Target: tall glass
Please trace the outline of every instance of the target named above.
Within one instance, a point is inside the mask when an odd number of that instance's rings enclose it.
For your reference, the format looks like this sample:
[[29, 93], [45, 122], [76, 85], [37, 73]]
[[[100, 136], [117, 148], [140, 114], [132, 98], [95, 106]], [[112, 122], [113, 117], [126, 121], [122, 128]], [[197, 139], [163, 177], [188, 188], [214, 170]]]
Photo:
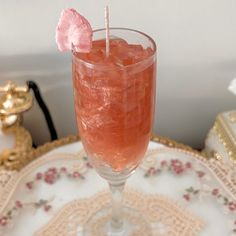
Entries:
[[[99, 227], [105, 228], [101, 232], [108, 236], [132, 235], [133, 228], [126, 216], [128, 214], [137, 214], [135, 210], [122, 207], [122, 195], [126, 180], [135, 170], [144, 156], [150, 139], [154, 119], [156, 67], [156, 46], [154, 41], [150, 37], [143, 33], [138, 31], [124, 28], [110, 28], [110, 33], [113, 38], [120, 38], [124, 40], [129, 44], [140, 45], [149, 51], [148, 56], [133, 64], [127, 63], [127, 66], [114, 66], [109, 63], [105, 64], [88, 62], [84, 57], [77, 53], [73, 52], [73, 60], [72, 64], [76, 118], [80, 136], [85, 150], [91, 162], [99, 175], [108, 181], [112, 195], [112, 203], [110, 208], [103, 209], [97, 213], [89, 220], [88, 225], [85, 229], [84, 235], [93, 235], [89, 228], [94, 223], [98, 222], [98, 218], [106, 217], [110, 220]], [[105, 33], [104, 28], [93, 32], [93, 40], [104, 39]]]

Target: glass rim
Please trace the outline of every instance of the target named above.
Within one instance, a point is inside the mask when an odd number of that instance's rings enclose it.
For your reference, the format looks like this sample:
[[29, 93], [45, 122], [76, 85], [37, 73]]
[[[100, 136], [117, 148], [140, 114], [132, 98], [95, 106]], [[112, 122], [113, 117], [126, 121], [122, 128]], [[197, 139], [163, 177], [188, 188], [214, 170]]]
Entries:
[[[145, 33], [144, 33], [141, 31], [133, 29], [121, 27], [110, 27], [109, 30], [120, 30], [132, 32], [137, 33], [145, 37], [150, 41], [153, 46], [153, 53], [146, 58], [140, 61], [130, 65], [126, 65], [116, 69], [121, 70], [132, 68], [138, 66], [146, 61], [150, 60], [151, 58], [155, 57], [157, 47], [155, 42], [150, 36]], [[72, 53], [73, 59], [83, 64], [87, 67], [92, 69], [95, 67], [99, 70], [114, 70], [114, 68], [108, 67], [108, 66], [97, 63], [94, 63], [86, 61], [74, 55], [77, 52], [72, 49]], [[100, 29], [93, 30], [93, 34], [99, 32], [107, 30], [104, 28], [98, 28]]]

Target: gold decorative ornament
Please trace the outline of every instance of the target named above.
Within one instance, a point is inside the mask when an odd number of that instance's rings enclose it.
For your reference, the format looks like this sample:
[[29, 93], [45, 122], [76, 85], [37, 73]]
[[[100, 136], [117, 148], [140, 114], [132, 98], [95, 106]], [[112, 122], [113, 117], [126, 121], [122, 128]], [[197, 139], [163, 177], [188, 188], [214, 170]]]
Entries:
[[217, 152], [213, 152], [213, 156], [216, 160], [221, 161], [222, 161], [222, 156]]
[[0, 154], [0, 169], [13, 170], [18, 170], [26, 164], [28, 163], [28, 162], [27, 158], [25, 158], [32, 149], [32, 139], [30, 134], [24, 127], [17, 125], [15, 125], [3, 130], [5, 134], [13, 134], [15, 138], [15, 144], [13, 148], [11, 149], [7, 149], [3, 150]]
[[27, 85], [21, 86], [17, 86], [14, 82], [10, 81], [8, 81], [5, 86], [0, 86], [0, 127], [1, 129], [5, 128], [21, 123], [22, 119], [22, 113], [28, 110], [32, 107], [33, 103], [33, 97], [30, 93], [29, 91], [29, 87]]
[[214, 124], [213, 129], [218, 136], [220, 141], [223, 145], [231, 161], [236, 164], [236, 138], [233, 133], [231, 129], [227, 123], [222, 115], [218, 115]]
[[17, 86], [14, 82], [10, 81], [8, 81], [6, 85], [0, 87], [0, 93], [4, 93], [3, 94], [0, 98], [0, 114], [7, 117], [8, 116], [20, 114], [26, 111], [32, 107], [33, 102], [33, 98], [31, 94], [30, 95], [28, 86]]
[[31, 136], [27, 130], [21, 126], [22, 120], [22, 113], [28, 110], [32, 107], [33, 103], [33, 96], [30, 94], [28, 86], [17, 86], [13, 81], [8, 81], [5, 86], [0, 86], [0, 127], [1, 131], [5, 134], [13, 134], [15, 139], [15, 143], [14, 148], [10, 149], [3, 150], [0, 153], [0, 168], [11, 169], [18, 169], [27, 163], [24, 158], [25, 154], [29, 152], [32, 148], [32, 141]]

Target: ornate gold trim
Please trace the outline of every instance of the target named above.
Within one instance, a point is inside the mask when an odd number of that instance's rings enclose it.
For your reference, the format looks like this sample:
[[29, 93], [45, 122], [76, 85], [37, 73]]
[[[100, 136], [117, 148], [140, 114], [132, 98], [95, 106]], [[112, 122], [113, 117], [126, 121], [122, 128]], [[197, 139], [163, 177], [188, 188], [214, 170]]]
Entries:
[[236, 164], [236, 139], [228, 124], [225, 120], [222, 114], [221, 114], [217, 116], [213, 129], [218, 136], [220, 141], [223, 145], [231, 161]]
[[8, 81], [5, 86], [0, 86], [0, 93], [4, 93], [3, 94], [0, 98], [0, 114], [5, 116], [16, 115], [20, 114], [28, 110], [32, 107], [33, 103], [33, 97], [29, 91], [29, 87], [27, 85], [21, 86], [17, 86], [17, 84], [16, 83], [12, 81]]
[[14, 149], [7, 149], [0, 153], [0, 169], [13, 170], [19, 170], [21, 169], [31, 161], [44, 154], [58, 147], [75, 142], [79, 140], [79, 137], [75, 136], [70, 136], [51, 142], [45, 143], [44, 145], [40, 146], [36, 149], [32, 148], [32, 139], [30, 134], [26, 129], [19, 125], [17, 125], [4, 129], [4, 133], [8, 134], [12, 134], [14, 135], [16, 140]]
[[21, 126], [17, 125], [15, 125], [8, 128], [3, 129], [4, 134], [13, 134], [15, 138], [15, 143], [14, 148], [10, 149], [6, 149], [1, 152], [0, 155], [0, 169], [3, 168], [10, 170], [20, 169], [23, 166], [27, 163], [27, 161], [25, 157], [32, 149], [32, 139], [30, 134], [26, 129]]
[[36, 149], [32, 148], [27, 152], [21, 153], [20, 155], [22, 160], [24, 160], [24, 162], [21, 162], [21, 165], [17, 165], [11, 166], [11, 169], [18, 170], [19, 170], [29, 163], [30, 162], [40, 156], [58, 147], [75, 142], [79, 140], [79, 137], [75, 136], [69, 136], [52, 142], [45, 143], [44, 145], [40, 146], [37, 148]]
[[168, 147], [181, 149], [184, 150], [189, 151], [193, 153], [200, 154], [204, 156], [206, 155], [202, 153], [201, 152], [185, 144], [180, 143], [170, 139], [170, 138], [160, 136], [156, 135], [153, 134], [151, 140], [162, 144]]

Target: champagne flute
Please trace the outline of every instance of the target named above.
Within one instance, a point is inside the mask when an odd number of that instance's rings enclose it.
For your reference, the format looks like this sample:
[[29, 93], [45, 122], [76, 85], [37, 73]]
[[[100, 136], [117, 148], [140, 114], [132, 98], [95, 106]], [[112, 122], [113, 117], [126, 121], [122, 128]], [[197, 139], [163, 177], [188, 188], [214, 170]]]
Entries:
[[[156, 46], [154, 40], [143, 32], [125, 28], [110, 28], [110, 49], [108, 58], [106, 55], [106, 40], [104, 39], [105, 29], [101, 29], [93, 31], [93, 41], [91, 53], [79, 53], [72, 50], [72, 68], [74, 92], [75, 109], [78, 128], [82, 143], [90, 161], [99, 175], [107, 181], [110, 187], [112, 197], [111, 206], [101, 210], [91, 217], [84, 229], [84, 235], [94, 235], [91, 229], [93, 225], [102, 222], [99, 226], [103, 235], [116, 236], [132, 235], [135, 230], [135, 225], [132, 225], [127, 216], [138, 215], [137, 211], [122, 205], [124, 187], [127, 179], [135, 170], [143, 158], [145, 154], [151, 135], [154, 117], [156, 82]], [[104, 218], [104, 221], [98, 220]]]

